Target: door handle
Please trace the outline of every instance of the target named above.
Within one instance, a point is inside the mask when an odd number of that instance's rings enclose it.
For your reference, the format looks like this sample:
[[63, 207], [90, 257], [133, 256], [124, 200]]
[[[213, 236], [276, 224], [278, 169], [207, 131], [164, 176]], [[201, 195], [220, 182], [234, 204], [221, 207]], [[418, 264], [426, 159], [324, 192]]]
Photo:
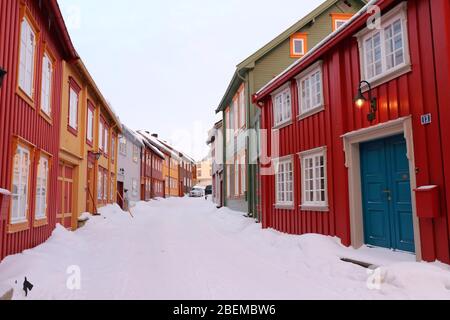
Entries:
[[391, 194], [391, 191], [388, 189], [381, 191], [386, 194]]

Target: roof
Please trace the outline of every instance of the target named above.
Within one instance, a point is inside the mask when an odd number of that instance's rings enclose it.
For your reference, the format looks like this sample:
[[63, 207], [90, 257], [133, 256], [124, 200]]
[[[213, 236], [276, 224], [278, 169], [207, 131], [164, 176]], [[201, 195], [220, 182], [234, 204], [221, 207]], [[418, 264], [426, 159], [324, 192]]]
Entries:
[[384, 8], [395, 0], [371, 0], [348, 21], [341, 27], [329, 35], [325, 38], [309, 51], [305, 55], [302, 59], [296, 61], [288, 67], [282, 72], [270, 81], [253, 96], [253, 102], [259, 102], [276, 89], [283, 85], [293, 77], [299, 74], [303, 70], [316, 61], [319, 57], [332, 48], [337, 43], [343, 39], [353, 34], [362, 26], [366, 23], [367, 15], [370, 15], [367, 11], [368, 7], [372, 6], [375, 4], [383, 8]]
[[116, 127], [119, 132], [122, 132], [122, 126], [120, 120], [112, 109], [109, 103], [104, 97], [94, 80], [85, 65], [82, 59], [78, 59], [75, 63], [75, 64], [79, 69], [82, 74], [85, 78], [85, 79], [92, 88], [103, 106], [106, 110], [108, 114], [112, 119], [115, 124]]
[[[313, 20], [340, 0], [326, 0], [311, 12], [297, 22], [261, 48], [237, 65], [236, 70], [222, 99], [216, 111], [218, 113], [224, 110], [231, 99], [230, 95], [236, 91], [243, 81], [242, 71], [246, 71], [253, 68], [256, 62], [287, 39], [293, 34], [304, 27]], [[367, 2], [367, 0], [362, 0], [363, 2]]]
[[46, 0], [50, 10], [54, 17], [57, 29], [62, 40], [62, 44], [66, 53], [68, 61], [73, 61], [79, 59], [79, 56], [73, 44], [68, 31], [65, 23], [59, 6], [57, 0]]
[[142, 147], [144, 146], [143, 137], [139, 135], [134, 131], [123, 124], [122, 125], [122, 133], [127, 139], [131, 141], [136, 145], [138, 145]]
[[147, 132], [143, 130], [138, 130], [137, 133], [141, 135], [144, 139], [143, 140], [144, 144], [153, 151], [159, 156], [164, 159], [165, 158], [165, 154], [162, 151], [162, 150], [158, 144], [155, 144], [154, 137], [153, 137]]

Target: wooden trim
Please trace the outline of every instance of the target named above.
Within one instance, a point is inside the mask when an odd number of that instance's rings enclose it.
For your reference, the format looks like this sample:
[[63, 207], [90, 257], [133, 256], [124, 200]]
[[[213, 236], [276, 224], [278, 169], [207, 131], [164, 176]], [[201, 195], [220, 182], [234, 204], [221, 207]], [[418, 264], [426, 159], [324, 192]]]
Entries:
[[[50, 48], [44, 40], [43, 45], [43, 50], [41, 58], [41, 66], [40, 70], [41, 74], [40, 82], [39, 107], [39, 113], [51, 126], [53, 123], [53, 112], [54, 114], [53, 94], [55, 91], [55, 82], [56, 60], [55, 56]], [[45, 113], [42, 109], [42, 85], [43, 81], [42, 74], [44, 68], [43, 63], [44, 55], [48, 56], [52, 65], [52, 75], [50, 80], [51, 84], [50, 85], [49, 102], [50, 114]]]
[[330, 14], [332, 21], [332, 30], [333, 32], [337, 30], [336, 26], [336, 22], [339, 21], [346, 21], [350, 20], [353, 16], [355, 14], [347, 13], [332, 13]]
[[[304, 56], [307, 53], [308, 49], [308, 34], [306, 33], [296, 33], [290, 36], [290, 57], [293, 58], [300, 58]], [[303, 54], [296, 54], [295, 51], [294, 40], [303, 40]]]
[[[72, 134], [77, 137], [78, 136], [79, 124], [80, 100], [80, 93], [82, 89], [81, 88], [76, 81], [72, 76], [69, 76], [68, 104], [67, 125], [67, 130]], [[77, 105], [76, 120], [77, 128], [73, 128], [70, 124], [70, 97], [71, 89], [73, 89], [77, 95]]]

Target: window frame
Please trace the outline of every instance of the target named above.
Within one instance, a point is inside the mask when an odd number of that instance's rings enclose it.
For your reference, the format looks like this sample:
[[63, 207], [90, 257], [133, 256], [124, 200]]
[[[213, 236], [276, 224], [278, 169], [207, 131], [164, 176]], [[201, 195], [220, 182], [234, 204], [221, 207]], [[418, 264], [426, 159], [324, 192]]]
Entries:
[[[47, 223], [48, 219], [48, 214], [49, 194], [50, 180], [50, 176], [52, 165], [52, 159], [51, 155], [41, 150], [38, 151], [36, 159], [40, 159], [36, 163], [36, 179], [35, 202], [35, 207], [34, 222], [35, 226], [41, 226]], [[44, 215], [37, 216], [38, 212], [37, 206], [38, 204], [37, 196], [38, 194], [38, 182], [40, 171], [40, 163], [41, 159], [45, 159], [47, 162], [46, 190], [45, 199], [45, 210]]]
[[[274, 160], [275, 164], [275, 180], [274, 178], [275, 186], [275, 202], [274, 207], [281, 209], [295, 209], [295, 170], [294, 155], [289, 155], [284, 157], [280, 158]], [[281, 182], [279, 180], [280, 169], [280, 165], [285, 165], [287, 164], [291, 164], [292, 170], [292, 182], [291, 180], [292, 187], [292, 191], [287, 191], [288, 181], [285, 179]], [[286, 197], [288, 192], [292, 192], [292, 201], [281, 200], [279, 197], [279, 187], [280, 183], [284, 184], [284, 192]], [[285, 177], [286, 173], [282, 174]]]
[[[329, 198], [328, 191], [329, 193], [328, 183], [328, 170], [327, 151], [327, 147], [321, 147], [302, 152], [297, 155], [299, 155], [301, 175], [301, 204], [300, 206], [301, 210], [312, 211], [329, 211]], [[313, 188], [309, 191], [313, 193], [313, 201], [306, 201], [306, 194], [307, 190], [306, 185], [305, 160], [312, 159], [312, 167], [308, 169], [312, 169], [313, 175], [312, 180]], [[324, 177], [316, 177], [316, 171], [318, 168], [315, 162], [315, 158], [318, 156], [323, 157], [323, 167]], [[317, 189], [317, 179], [324, 180], [324, 190], [320, 189]], [[316, 198], [317, 192], [322, 192], [323, 190], [325, 199], [322, 201], [318, 201]]]
[[[374, 87], [394, 79], [412, 70], [411, 63], [408, 22], [407, 9], [407, 2], [404, 1], [386, 13], [381, 16], [381, 29], [369, 30], [371, 29], [366, 28], [354, 35], [358, 39], [360, 72], [363, 79], [371, 83], [372, 87]], [[386, 68], [386, 45], [385, 28], [390, 25], [400, 19], [402, 32], [403, 58], [404, 62], [388, 70]], [[365, 44], [368, 39], [373, 37], [376, 33], [380, 33], [381, 58], [382, 72], [378, 75], [368, 78], [367, 74], [366, 55], [366, 51]], [[367, 91], [368, 89], [367, 85], [363, 85], [363, 91]]]
[[[41, 61], [41, 86], [39, 107], [40, 115], [45, 119], [51, 123], [53, 116], [53, 99], [52, 99], [54, 91], [55, 79], [55, 71], [56, 61], [55, 57], [51, 51], [47, 44], [44, 44], [44, 48]], [[43, 108], [43, 94], [44, 76], [43, 71], [44, 73], [44, 59], [46, 55], [51, 65], [51, 72], [49, 81], [48, 104], [49, 109], [47, 113]]]
[[[94, 126], [95, 120], [95, 107], [91, 101], [89, 99], [87, 103], [86, 122], [86, 143], [92, 147], [94, 143], [94, 139], [95, 125]], [[91, 128], [89, 128], [89, 117], [90, 111], [92, 114], [92, 119]], [[91, 129], [91, 138], [90, 140], [89, 133], [89, 129]]]
[[[30, 107], [35, 108], [36, 92], [37, 77], [39, 56], [38, 55], [40, 47], [40, 29], [30, 10], [27, 5], [22, 3], [20, 6], [19, 17], [18, 32], [19, 38], [18, 42], [16, 74], [17, 74], [16, 92], [18, 96], [22, 98]], [[20, 82], [20, 68], [21, 54], [22, 44], [21, 46], [22, 38], [22, 22], [26, 20], [31, 30], [34, 34], [34, 44], [33, 61], [32, 72], [33, 70], [31, 85], [31, 96], [25, 90], [25, 89], [21, 87]]]
[[[71, 133], [76, 136], [78, 136], [79, 124], [80, 99], [80, 96], [81, 88], [77, 83], [73, 77], [69, 77], [69, 83], [68, 90], [69, 88], [68, 101], [68, 107], [67, 112], [68, 110], [67, 121], [67, 130]], [[73, 127], [71, 123], [72, 106], [71, 105], [71, 96], [72, 90], [76, 95], [77, 100], [76, 107], [76, 127]]]
[[[273, 121], [273, 128], [280, 128], [288, 125], [292, 122], [293, 114], [292, 101], [293, 103], [292, 96], [292, 92], [290, 82], [285, 85], [278, 90], [272, 94]], [[290, 101], [288, 111], [289, 109], [290, 116], [285, 119], [278, 121], [278, 113], [277, 98], [281, 97], [281, 107], [282, 117], [284, 116], [285, 108], [284, 94], [289, 93], [289, 99]]]
[[[293, 58], [301, 58], [307, 53], [308, 47], [308, 36], [306, 33], [298, 32], [290, 36], [290, 57]], [[298, 41], [302, 41], [302, 52], [300, 53], [296, 52], [295, 47], [295, 43]]]
[[339, 29], [336, 24], [339, 22], [343, 22], [344, 24], [350, 20], [354, 15], [355, 14], [349, 13], [331, 13], [330, 15], [332, 19], [332, 30], [333, 32]]
[[[303, 119], [313, 115], [320, 112], [324, 110], [324, 87], [322, 61], [318, 61], [312, 65], [299, 75], [296, 77], [298, 102], [298, 118]], [[304, 101], [303, 100], [302, 89], [303, 91], [302, 83], [307, 79], [311, 80], [313, 75], [315, 75], [318, 71], [320, 74], [320, 103], [315, 105], [312, 104], [313, 94], [312, 84], [310, 81], [310, 96], [311, 106], [308, 110], [304, 110], [303, 105]]]

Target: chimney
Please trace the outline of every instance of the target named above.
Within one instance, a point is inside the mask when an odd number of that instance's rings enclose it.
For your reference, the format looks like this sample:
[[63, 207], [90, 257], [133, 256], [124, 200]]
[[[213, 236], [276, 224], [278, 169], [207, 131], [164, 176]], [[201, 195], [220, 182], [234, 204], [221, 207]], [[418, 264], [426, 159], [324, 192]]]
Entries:
[[158, 138], [158, 134], [155, 134], [155, 133], [151, 135], [152, 137], [157, 138]]

